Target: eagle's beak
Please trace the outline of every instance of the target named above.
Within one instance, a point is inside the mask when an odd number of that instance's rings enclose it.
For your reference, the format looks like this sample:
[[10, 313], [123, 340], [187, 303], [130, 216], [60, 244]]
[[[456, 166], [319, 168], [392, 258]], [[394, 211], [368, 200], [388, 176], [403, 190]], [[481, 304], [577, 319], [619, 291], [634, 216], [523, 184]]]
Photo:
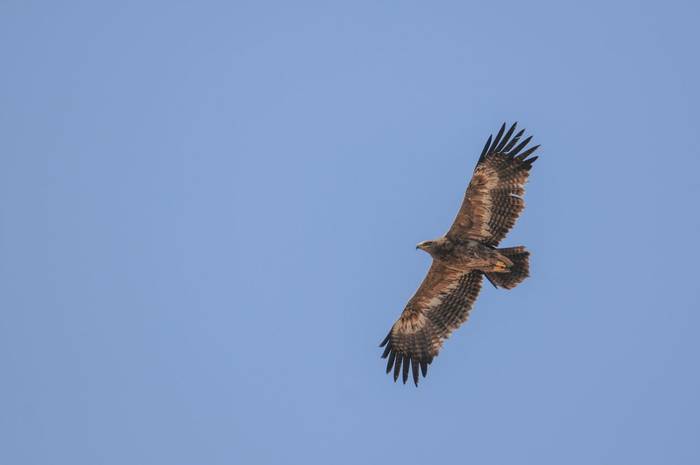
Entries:
[[419, 249], [424, 251], [429, 252], [432, 242], [433, 241], [422, 241], [416, 245], [416, 249]]

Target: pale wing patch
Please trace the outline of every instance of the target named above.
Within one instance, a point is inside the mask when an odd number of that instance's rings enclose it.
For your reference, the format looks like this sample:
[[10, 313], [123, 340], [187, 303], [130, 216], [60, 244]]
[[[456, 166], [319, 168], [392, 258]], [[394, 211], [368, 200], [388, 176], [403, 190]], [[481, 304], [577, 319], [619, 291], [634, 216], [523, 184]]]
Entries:
[[445, 297], [456, 289], [460, 285], [459, 279], [454, 279], [452, 283], [451, 283], [443, 289], [436, 295], [425, 302], [424, 311], [429, 311], [434, 309], [441, 305]]
[[478, 167], [473, 177], [466, 195], [471, 211], [473, 226], [477, 233], [475, 238], [487, 237], [493, 234], [489, 226], [492, 219], [493, 211], [493, 200], [491, 192], [498, 187], [499, 181], [498, 174], [487, 166], [482, 165]]
[[412, 334], [418, 331], [424, 327], [426, 318], [424, 314], [418, 312], [414, 312], [411, 314], [406, 316], [399, 319], [396, 324], [396, 330], [397, 330], [405, 334]]

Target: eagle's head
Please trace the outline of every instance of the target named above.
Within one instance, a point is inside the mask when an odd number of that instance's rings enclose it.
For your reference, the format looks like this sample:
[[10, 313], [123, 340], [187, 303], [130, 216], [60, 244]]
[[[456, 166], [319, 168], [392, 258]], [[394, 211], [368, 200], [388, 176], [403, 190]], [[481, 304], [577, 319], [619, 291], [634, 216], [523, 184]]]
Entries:
[[447, 238], [441, 236], [441, 238], [432, 240], [424, 241], [417, 244], [416, 248], [424, 251], [428, 253], [432, 256], [440, 255], [446, 252], [451, 248], [451, 244]]
[[432, 255], [441, 245], [441, 240], [426, 240], [417, 244], [416, 248], [424, 251]]

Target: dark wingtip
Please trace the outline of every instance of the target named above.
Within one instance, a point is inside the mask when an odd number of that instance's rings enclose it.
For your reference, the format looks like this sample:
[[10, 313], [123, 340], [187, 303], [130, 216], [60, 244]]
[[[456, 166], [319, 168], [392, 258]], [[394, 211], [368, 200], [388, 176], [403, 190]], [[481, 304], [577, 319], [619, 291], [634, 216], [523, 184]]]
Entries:
[[394, 381], [395, 383], [398, 379], [400, 370], [403, 357], [401, 353], [397, 354], [394, 366], [394, 374], [393, 372]]
[[492, 140], [492, 136], [491, 134], [488, 138], [477, 163], [477, 165], [483, 161], [485, 157], [489, 150]]
[[521, 160], [529, 161], [530, 160], [525, 160], [528, 156], [536, 151], [540, 146], [539, 144], [528, 149], [519, 155], [518, 156], [517, 158]]
[[490, 135], [483, 148], [477, 163], [477, 167], [490, 153], [504, 153], [513, 157], [529, 143], [532, 138], [531, 136], [521, 143], [515, 148], [513, 148], [520, 140], [526, 129], [520, 129], [514, 136], [513, 133], [519, 124], [516, 120], [510, 127], [506, 133], [506, 122], [503, 122], [495, 137]]
[[495, 148], [499, 146], [502, 137], [505, 130], [506, 125], [505, 121], [499, 130], [495, 139], [489, 151], [490, 152], [494, 151]]
[[500, 153], [509, 141], [516, 127], [517, 123], [514, 123], [509, 129], [506, 133], [499, 145], [492, 150], [496, 153]]
[[414, 358], [412, 361], [412, 371], [414, 383], [416, 387], [418, 386], [419, 374], [419, 361]]
[[392, 349], [392, 345], [390, 344], [388, 344], [385, 349], [381, 357], [383, 359], [385, 359], [391, 351]]
[[391, 351], [389, 356], [386, 368], [386, 372], [388, 375], [391, 371], [392, 370], [395, 359], [396, 353], [393, 351]]
[[524, 140], [517, 146], [510, 151], [509, 151], [507, 155], [511, 157], [514, 157], [531, 141], [532, 137], [531, 135]]
[[502, 150], [502, 152], [507, 153], [511, 150], [514, 145], [519, 141], [525, 130], [521, 129], [512, 139]]
[[528, 168], [531, 168], [532, 164], [539, 158], [538, 156], [534, 156], [534, 157], [528, 159], [524, 162], [527, 164]]
[[387, 343], [389, 341], [391, 334], [391, 330], [380, 344], [379, 347], [384, 347]]
[[403, 384], [407, 384], [408, 380], [411, 379], [416, 387], [418, 387], [421, 373], [424, 378], [427, 377], [428, 367], [432, 361], [432, 357], [414, 357], [408, 354], [404, 354], [391, 350], [388, 357], [386, 368], [386, 373], [389, 374], [393, 371], [393, 378], [395, 383], [401, 380]]

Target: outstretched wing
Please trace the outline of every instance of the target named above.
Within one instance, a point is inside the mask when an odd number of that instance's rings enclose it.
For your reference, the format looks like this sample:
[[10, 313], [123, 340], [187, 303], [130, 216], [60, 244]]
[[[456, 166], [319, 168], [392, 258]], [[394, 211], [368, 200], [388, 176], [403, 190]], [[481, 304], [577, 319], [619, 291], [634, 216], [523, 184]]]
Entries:
[[524, 186], [527, 181], [531, 167], [537, 156], [528, 158], [540, 145], [523, 150], [530, 142], [531, 136], [518, 143], [524, 131], [523, 129], [513, 136], [517, 122], [505, 133], [505, 122], [492, 142], [492, 136], [488, 138], [477, 164], [463, 202], [453, 224], [446, 235], [453, 239], [472, 239], [491, 246], [496, 246], [505, 236], [514, 224], [525, 205], [522, 197], [525, 191]]
[[480, 290], [482, 282], [482, 273], [478, 271], [463, 272], [449, 268], [435, 260], [422, 284], [407, 304], [402, 314], [380, 346], [385, 348], [382, 358], [388, 358], [387, 374], [393, 369], [394, 380], [397, 381], [403, 364], [403, 382], [406, 383], [411, 367], [414, 382], [417, 386], [419, 377], [419, 366], [424, 378], [427, 373], [427, 367], [438, 353], [444, 340], [466, 320]]

